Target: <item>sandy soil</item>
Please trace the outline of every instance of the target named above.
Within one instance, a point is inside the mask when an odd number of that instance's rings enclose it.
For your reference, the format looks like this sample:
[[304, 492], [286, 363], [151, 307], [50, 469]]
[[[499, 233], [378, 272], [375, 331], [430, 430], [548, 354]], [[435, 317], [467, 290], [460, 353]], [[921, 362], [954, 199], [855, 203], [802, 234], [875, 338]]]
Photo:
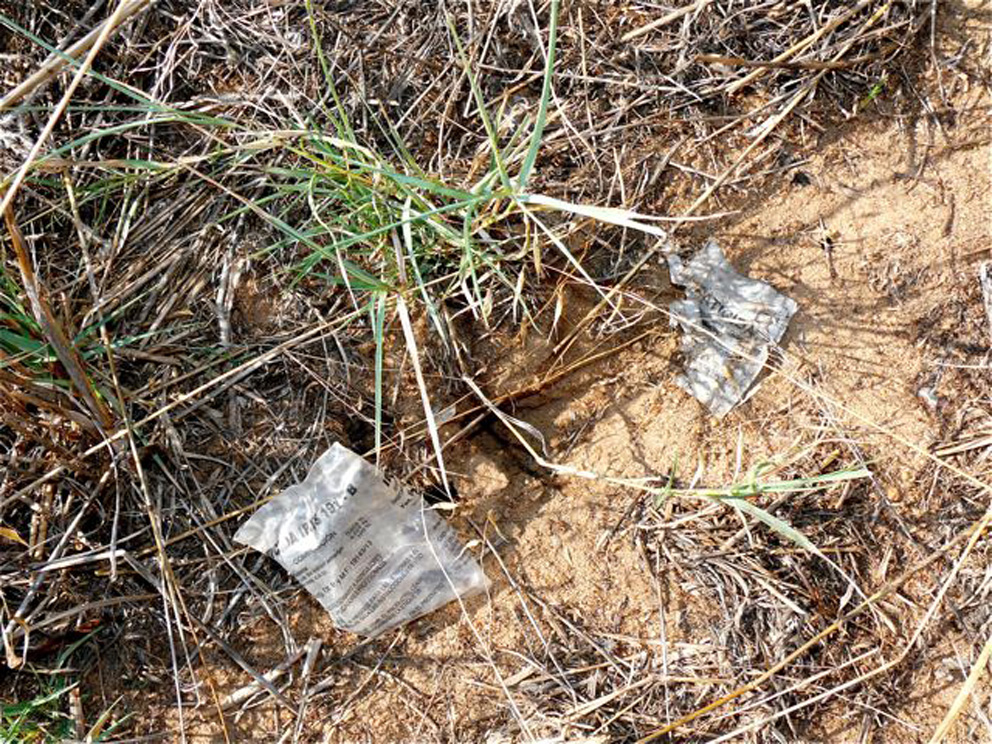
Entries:
[[[987, 357], [990, 330], [980, 308], [977, 265], [991, 256], [988, 131], [973, 112], [988, 102], [958, 91], [959, 120], [943, 119], [939, 128], [911, 115], [846, 126], [817, 136], [809, 160], [772, 194], [763, 196], [715, 233], [734, 265], [797, 299], [800, 309], [788, 333], [781, 369], [766, 376], [751, 399], [719, 424], [673, 382], [678, 369], [677, 341], [662, 317], [647, 337], [507, 409], [545, 434], [552, 460], [564, 466], [614, 477], [693, 477], [711, 486], [734, 482], [761, 460], [830, 438], [850, 456], [852, 441], [875, 475], [871, 509], [904, 524], [924, 544], [928, 537], [916, 526], [942, 502], [925, 451], [961, 436], [982, 397], [988, 374], [956, 368]], [[560, 693], [544, 694], [557, 662], [574, 665], [576, 656], [560, 639], [582, 638], [591, 665], [620, 665], [636, 689], [629, 692], [587, 674], [583, 700], [620, 690], [633, 706], [639, 702], [637, 671], [654, 673], [651, 696], [661, 695], [661, 644], [668, 644], [664, 663], [673, 673], [684, 662], [700, 678], [700, 659], [717, 659], [712, 678], [729, 674], [721, 647], [719, 605], [680, 570], [654, 571], [657, 554], [637, 527], [650, 503], [637, 492], [593, 480], [545, 473], [495, 420], [449, 454], [461, 499], [453, 522], [481, 554], [493, 586], [488, 595], [439, 611], [384, 640], [368, 644], [334, 630], [312, 600], [299, 596], [292, 623], [298, 643], [315, 636], [342, 662], [331, 705], [314, 704], [304, 741], [511, 741], [529, 735], [594, 740], [597, 706], [563, 705]], [[889, 706], [887, 723], [869, 725], [871, 741], [925, 741], [951, 700], [963, 673], [933, 659], [900, 683], [906, 701]], [[496, 367], [489, 392], [502, 392], [499, 375], [509, 369], [517, 382], [545, 368], [554, 340], [528, 337], [477, 340], [474, 354], [510, 362]], [[862, 742], [868, 716], [860, 707], [834, 705], [798, 734], [803, 741]], [[232, 723], [240, 740], [275, 741], [282, 724], [277, 706], [265, 703]], [[922, 577], [892, 609], [903, 627], [913, 628], [933, 588], [932, 577]], [[244, 629], [253, 662], [264, 668], [282, 653], [265, 621]], [[729, 507], [662, 507], [662, 522], [685, 514], [685, 529], [710, 529], [698, 514]], [[866, 573], [880, 582], [896, 569], [884, 555], [860, 556]], [[213, 673], [221, 695], [249, 682], [248, 676], [218, 667]], [[648, 271], [660, 306], [675, 295], [658, 267]], [[714, 697], [719, 680], [700, 680], [687, 696], [701, 704]], [[897, 555], [915, 558], [923, 548], [902, 537]], [[970, 647], [960, 632], [945, 642], [960, 653]], [[772, 590], [754, 602], [782, 602]], [[219, 740], [209, 721], [202, 740]], [[579, 297], [569, 313], [576, 316], [585, 306]], [[744, 524], [730, 513], [731, 533]]]
[[[770, 190], [742, 200], [739, 216], [716, 224], [714, 233], [737, 269], [768, 282], [800, 303], [776, 370], [765, 375], [750, 400], [718, 423], [676, 384], [678, 340], [661, 311], [643, 337], [617, 335], [577, 350], [573, 358], [606, 352], [601, 359], [505, 408], [543, 433], [551, 460], [563, 467], [616, 478], [654, 478], [716, 486], [738, 482], [760, 462], [803, 452], [794, 472], [863, 463], [874, 473], [870, 484], [814, 496], [815, 510], [775, 504], [776, 515], [831, 540], [869, 593], [940, 541], [950, 504], [963, 499], [960, 483], [937, 474], [926, 453], [965, 439], [989, 418], [987, 365], [992, 330], [981, 306], [977, 267], [992, 256], [988, 101], [948, 69], [942, 80], [955, 111], [874, 118], [806, 134], [807, 160]], [[479, 556], [492, 583], [489, 594], [446, 608], [372, 643], [337, 631], [312, 599], [300, 593], [292, 597], [290, 623], [297, 645], [317, 637], [339, 673], [309, 706], [301, 741], [515, 741], [529, 736], [557, 741], [603, 741], [649, 734], [661, 710], [673, 720], [734, 688], [740, 659], [766, 668], [834, 618], [847, 602], [844, 586], [798, 587], [773, 572], [744, 582], [740, 601], [719, 595], [726, 576], [753, 570], [729, 548], [764, 544], [789, 555], [790, 546], [724, 505], [674, 500], [654, 508], [649, 496], [598, 480], [550, 473], [539, 466], [494, 418], [452, 447], [447, 458], [461, 498], [451, 521]], [[821, 742], [926, 742], [968, 670], [954, 659], [972, 658], [976, 630], [988, 619], [980, 608], [957, 628], [941, 620], [926, 637], [928, 646], [883, 684], [763, 729], [762, 740]], [[556, 341], [592, 301], [578, 292], [568, 298], [558, 333], [472, 339], [472, 355], [490, 363], [486, 391], [494, 397], [547, 373]], [[878, 654], [895, 654], [926, 611], [935, 590], [936, 572], [915, 578], [868, 623], [841, 636], [814, 660], [824, 666], [869, 650], [878, 628], [891, 627]], [[291, 715], [261, 695], [256, 705], [228, 720], [237, 741], [280, 741]], [[239, 649], [256, 669], [270, 669], [285, 658], [284, 641], [258, 613], [244, 625]], [[201, 708], [184, 714], [188, 741], [222, 741], [206, 684]], [[635, 291], [662, 309], [677, 295], [660, 264], [646, 269]], [[204, 674], [221, 699], [251, 680], [218, 654]], [[774, 712], [768, 707], [701, 729], [686, 728], [677, 740], [703, 740]], [[180, 722], [166, 694], [147, 720]], [[874, 542], [859, 545], [839, 539], [865, 526]], [[973, 458], [953, 461], [982, 477], [990, 464]], [[881, 662], [873, 656], [851, 667], [863, 673]], [[902, 101], [894, 110], [913, 111], [913, 101]], [[737, 648], [750, 632], [754, 648]], [[886, 709], [875, 716], [871, 700]]]

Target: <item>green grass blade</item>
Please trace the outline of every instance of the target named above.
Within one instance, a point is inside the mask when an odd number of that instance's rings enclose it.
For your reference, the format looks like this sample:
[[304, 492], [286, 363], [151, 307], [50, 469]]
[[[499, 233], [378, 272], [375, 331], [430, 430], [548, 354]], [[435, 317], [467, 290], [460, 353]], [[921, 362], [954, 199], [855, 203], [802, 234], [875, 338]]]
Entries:
[[411, 214], [411, 199], [408, 197], [403, 206], [403, 217], [404, 221], [402, 231], [404, 242], [415, 281], [428, 312], [430, 318], [439, 336], [447, 346], [448, 342], [446, 330], [441, 320], [440, 315], [424, 284], [424, 280], [417, 261], [411, 225], [413, 221]]
[[387, 297], [385, 293], [379, 293], [376, 298], [374, 316], [375, 358], [375, 380], [374, 384], [375, 410], [375, 448], [376, 466], [379, 467], [382, 441], [383, 380], [384, 334], [384, 324], [386, 312]]
[[731, 505], [736, 509], [757, 519], [779, 534], [805, 550], [822, 557], [822, 554], [816, 546], [798, 530], [785, 521], [775, 516], [746, 499], [740, 498], [714, 497], [718, 501]]
[[519, 175], [518, 184], [521, 191], [525, 190], [530, 175], [536, 160], [541, 144], [546, 121], [548, 104], [551, 96], [553, 71], [554, 69], [559, 8], [559, 0], [552, 0], [547, 56], [541, 97], [537, 117], [531, 139], [530, 145]]
[[459, 58], [469, 82], [472, 93], [489, 140], [494, 162], [503, 186], [507, 191], [512, 191], [512, 185], [502, 157], [500, 151], [497, 132], [487, 111], [484, 97], [476, 79], [456, 28], [450, 15], [446, 15], [446, 20], [451, 36], [454, 41]]
[[334, 102], [337, 113], [337, 117], [325, 110], [325, 112], [337, 131], [339, 136], [354, 142], [356, 138], [349, 119], [337, 92], [332, 71], [323, 50], [322, 40], [318, 31], [314, 14], [312, 0], [306, 0], [305, 5], [313, 43], [327, 88]]

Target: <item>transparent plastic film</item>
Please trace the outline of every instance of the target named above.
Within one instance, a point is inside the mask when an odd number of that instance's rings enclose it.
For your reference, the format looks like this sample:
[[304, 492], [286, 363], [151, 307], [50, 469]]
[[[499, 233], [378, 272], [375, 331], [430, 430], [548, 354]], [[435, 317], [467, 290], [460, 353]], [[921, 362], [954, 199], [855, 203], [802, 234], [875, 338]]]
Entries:
[[235, 540], [272, 556], [319, 601], [339, 628], [372, 637], [421, 616], [460, 597], [485, 589], [487, 578], [447, 523], [434, 511], [425, 508], [421, 497], [408, 489], [388, 484], [375, 467], [337, 442], [316, 461], [303, 482], [290, 487], [259, 509], [236, 533]]
[[686, 298], [670, 304], [672, 324], [682, 326], [682, 349], [685, 359], [685, 372], [677, 380], [678, 384], [704, 404], [715, 417], [722, 417], [743, 400], [765, 365], [771, 347], [781, 340], [797, 307], [796, 302], [764, 282], [742, 275], [729, 263], [716, 241], [710, 240], [688, 264], [675, 254], [668, 258], [672, 282], [686, 288]]

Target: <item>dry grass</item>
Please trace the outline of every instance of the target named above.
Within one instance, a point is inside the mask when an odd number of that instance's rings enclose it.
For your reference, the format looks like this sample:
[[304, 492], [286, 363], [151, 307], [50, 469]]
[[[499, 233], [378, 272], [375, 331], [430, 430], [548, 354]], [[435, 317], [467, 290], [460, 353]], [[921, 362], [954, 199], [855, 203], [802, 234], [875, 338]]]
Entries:
[[[544, 88], [551, 2], [454, 3], [86, 2], [0, 5], [3, 59], [0, 137], [6, 232], [0, 251], [0, 608], [4, 650], [0, 696], [11, 703], [36, 699], [65, 673], [80, 684], [86, 704], [57, 709], [79, 739], [162, 733], [163, 722], [126, 719], [115, 697], [130, 687], [177, 711], [178, 729], [205, 709], [224, 739], [232, 712], [272, 696], [295, 717], [288, 741], [309, 741], [314, 711], [347, 711], [389, 653], [391, 641], [359, 644], [342, 659], [293, 635], [288, 618], [297, 589], [270, 561], [236, 546], [230, 538], [239, 520], [284, 485], [301, 479], [311, 461], [336, 438], [428, 488], [446, 484], [429, 413], [462, 403], [450, 425], [466, 438], [489, 414], [462, 379], [486, 379], [464, 338], [518, 325], [531, 326], [573, 287], [593, 288], [594, 308], [562, 335], [543, 382], [522, 385], [526, 394], [586, 364], [574, 343], [586, 333], [627, 343], [658, 317], [656, 308], [617, 299], [637, 294], [638, 272], [662, 251], [675, 249], [801, 167], [811, 133], [855, 117], [881, 115], [901, 95], [937, 119], [950, 110], [941, 86], [922, 92], [919, 74], [935, 66], [981, 77], [968, 60], [937, 59], [938, 2], [866, 0], [859, 3], [701, 0], [668, 14], [656, 5], [566, 2], [560, 7], [552, 88]], [[880, 508], [867, 483], [845, 486], [830, 506], [812, 497], [766, 500], [864, 587], [887, 589], [847, 620], [860, 598], [821, 561], [768, 530], [743, 533], [734, 512], [688, 500], [639, 504], [619, 531], [640, 543], [658, 578], [675, 573], [712, 605], [712, 640], [636, 650], [587, 631], [520, 583], [521, 596], [560, 621], [511, 685], [525, 700], [517, 722], [493, 721], [492, 730], [562, 732], [635, 741], [744, 688], [732, 707], [686, 721], [679, 740], [708, 740], [721, 735], [790, 742], [838, 696], [880, 725], [905, 676], [927, 662], [928, 644], [952, 620], [935, 610], [917, 639], [893, 621], [901, 564], [935, 567], [954, 580], [952, 613], [977, 645], [989, 628], [988, 544], [968, 543], [971, 560], [955, 558], [988, 503], [986, 443], [971, 448], [954, 434], [954, 470], [935, 460], [932, 479], [961, 498], [936, 504], [932, 524], [906, 526]], [[242, 621], [268, 615], [280, 636], [286, 660], [273, 672], [252, 666], [237, 635]], [[250, 689], [222, 700], [206, 660], [221, 657], [256, 681]], [[824, 404], [822, 440], [844, 437], [839, 465], [862, 466], [864, 456]], [[835, 445], [817, 444], [784, 475], [805, 478], [827, 472]], [[19, 723], [23, 736], [58, 736], [44, 716]], [[785, 676], [753, 681], [813, 639]], [[905, 556], [869, 561], [895, 535]], [[653, 231], [631, 213], [666, 216]], [[845, 627], [816, 641], [840, 617]], [[419, 349], [415, 371], [405, 349]]]

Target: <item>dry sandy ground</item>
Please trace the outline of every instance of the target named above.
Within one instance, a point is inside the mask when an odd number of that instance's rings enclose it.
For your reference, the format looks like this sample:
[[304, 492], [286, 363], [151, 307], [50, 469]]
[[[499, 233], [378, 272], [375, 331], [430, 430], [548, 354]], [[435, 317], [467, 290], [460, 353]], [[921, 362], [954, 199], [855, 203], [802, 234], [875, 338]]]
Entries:
[[[987, 371], [966, 375], [956, 366], [987, 356], [990, 330], [978, 296], [977, 266], [991, 257], [988, 130], [977, 113], [986, 102], [962, 89], [956, 93], [958, 119], [936, 126], [912, 115], [854, 125], [815, 136], [814, 153], [796, 177], [716, 233], [737, 268], [772, 284], [798, 301], [780, 370], [766, 376], [752, 399], [719, 424], [673, 382], [678, 368], [675, 338], [661, 319], [655, 333], [521, 402], [511, 412], [543, 432], [555, 462], [573, 468], [627, 479], [676, 473], [709, 485], [728, 484], [762, 460], [829, 437], [869, 460], [877, 482], [870, 498], [909, 524], [935, 509], [941, 498], [923, 452], [963, 434], [977, 407], [987, 412]], [[489, 594], [440, 611], [369, 647], [334, 630], [312, 600], [300, 596], [294, 624], [298, 643], [317, 635], [334, 656], [356, 655], [334, 688], [334, 705], [313, 705], [303, 740], [358, 741], [508, 741], [524, 737], [512, 708], [535, 736], [597, 736], [599, 706], [563, 705], [560, 696], [535, 683], [565, 650], [559, 638], [581, 636], [591, 649], [591, 665], [625, 663], [661, 678], [662, 643], [667, 645], [664, 663], [674, 671], [682, 658], [721, 657], [713, 599], [678, 571], [656, 571], [636, 524], [646, 506], [641, 494], [592, 480], [544, 473], [497, 423], [453, 449], [448, 465], [457, 474], [461, 502], [453, 521], [481, 553], [492, 584]], [[803, 741], [925, 741], [945, 710], [962, 676], [935, 662], [902, 679], [905, 702], [890, 706], [888, 723], [864, 739], [863, 709], [839, 703], [800, 733]], [[518, 382], [540, 367], [553, 343], [533, 338], [480, 341], [477, 353], [510, 360], [504, 366]], [[267, 702], [232, 723], [238, 740], [276, 741], [288, 718]], [[906, 590], [906, 602], [893, 607], [904, 628], [913, 628], [933, 589], [934, 576], [926, 576]], [[264, 622], [245, 629], [253, 659], [261, 668], [282, 652]], [[246, 676], [217, 669], [214, 676], [223, 693], [249, 682]], [[618, 690], [587, 675], [584, 700]], [[657, 304], [673, 296], [661, 270], [655, 270]], [[718, 679], [697, 687], [699, 705], [715, 697]], [[973, 653], [966, 636], [944, 639], [967, 659]], [[190, 740], [219, 740], [206, 706], [203, 735]], [[880, 578], [886, 575], [882, 554], [866, 557]], [[687, 530], [700, 510], [713, 509], [697, 502], [685, 512]], [[638, 676], [625, 701], [638, 705]], [[773, 589], [761, 601], [782, 602]], [[670, 506], [661, 519], [683, 512]]]
[[[947, 502], [960, 497], [925, 456], [943, 443], [960, 441], [990, 416], [987, 367], [991, 329], [980, 303], [978, 264], [992, 258], [988, 101], [948, 70], [943, 79], [957, 111], [936, 117], [900, 115], [808, 134], [809, 160], [769, 194], [756, 195], [715, 232], [734, 266], [797, 299], [800, 309], [784, 342], [784, 357], [747, 403], [718, 423], [677, 385], [677, 339], [661, 315], [647, 336], [507, 409], [544, 433], [551, 459], [565, 467], [621, 478], [665, 477], [717, 486], [739, 481], [761, 461], [814, 447], [802, 464], [867, 462], [874, 475], [851, 519], [871, 515], [897, 527], [851, 558], [867, 593], [925, 554]], [[697, 501], [667, 504], [654, 511], [643, 494], [599, 481], [544, 472], [495, 420], [451, 449], [448, 462], [462, 498], [451, 520], [480, 556], [492, 584], [489, 594], [446, 608], [371, 644], [335, 630], [315, 602], [302, 594], [294, 600], [293, 629], [298, 644], [314, 636], [341, 665], [340, 679], [309, 707], [301, 741], [512, 741], [530, 736], [580, 741], [609, 740], [617, 735], [613, 715], [644, 736], [669, 706], [671, 720], [716, 698], [736, 678], [724, 607], [699, 577], [700, 562], [693, 552], [694, 572], [671, 566], [710, 530], [755, 545], [767, 527], [739, 518], [729, 507]], [[926, 742], [956, 691], [976, 651], [967, 626], [952, 631], [935, 621], [927, 642], [934, 650], [878, 688], [888, 707], [878, 717], [844, 693], [813, 716], [776, 729], [781, 742]], [[821, 627], [838, 605], [817, 608], [811, 588], [784, 588], [770, 575], [747, 602], [781, 613], [781, 637], [754, 640], [763, 650], [751, 660], [771, 665], [803, 639], [802, 624]], [[543, 370], [553, 343], [532, 332], [527, 338], [480, 338], [473, 353], [499, 361], [487, 390], [497, 393]], [[895, 633], [883, 653], [895, 654], [923, 616], [940, 577], [937, 570], [914, 579], [885, 609]], [[292, 716], [262, 697], [257, 706], [229, 721], [235, 741], [278, 741]], [[265, 620], [245, 626], [243, 652], [257, 668], [270, 668], [283, 659], [283, 644]], [[637, 292], [663, 308], [675, 296], [660, 265], [647, 270]], [[186, 719], [188, 741], [222, 741], [209, 704]], [[699, 729], [684, 729], [678, 740], [701, 740], [772, 712], [769, 708]], [[219, 659], [212, 676], [221, 697], [251, 680]], [[554, 678], [584, 659], [589, 667], [568, 678], [582, 689], [572, 703]], [[964, 742], [992, 729], [974, 719], [948, 740]], [[851, 632], [845, 653], [864, 652], [873, 636]], [[822, 494], [834, 511], [843, 512], [849, 492]], [[989, 461], [968, 460], [975, 476], [988, 477]], [[574, 298], [565, 318], [580, 315], [589, 298]], [[862, 673], [882, 661], [874, 656], [856, 668]], [[978, 694], [988, 716], [988, 683]], [[609, 351], [613, 340], [584, 352]], [[175, 724], [175, 711], [160, 712]]]

